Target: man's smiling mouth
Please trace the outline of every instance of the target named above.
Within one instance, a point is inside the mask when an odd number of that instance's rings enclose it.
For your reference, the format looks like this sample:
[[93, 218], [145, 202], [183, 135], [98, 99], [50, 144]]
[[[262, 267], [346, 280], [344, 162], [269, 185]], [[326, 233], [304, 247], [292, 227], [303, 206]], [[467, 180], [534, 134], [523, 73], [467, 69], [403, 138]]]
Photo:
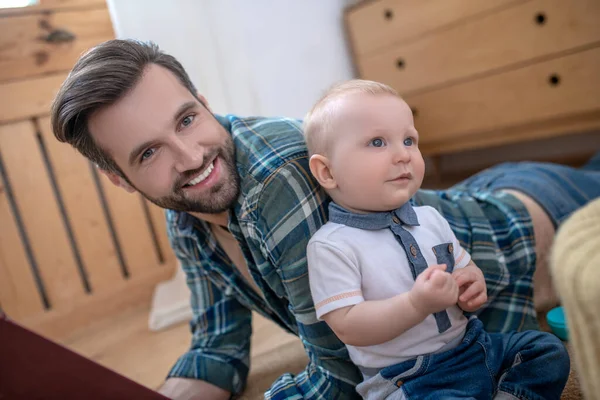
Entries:
[[210, 164], [206, 169], [194, 178], [189, 181], [182, 187], [190, 187], [198, 184], [205, 180], [211, 173], [213, 171], [214, 167], [214, 161], [210, 163]]

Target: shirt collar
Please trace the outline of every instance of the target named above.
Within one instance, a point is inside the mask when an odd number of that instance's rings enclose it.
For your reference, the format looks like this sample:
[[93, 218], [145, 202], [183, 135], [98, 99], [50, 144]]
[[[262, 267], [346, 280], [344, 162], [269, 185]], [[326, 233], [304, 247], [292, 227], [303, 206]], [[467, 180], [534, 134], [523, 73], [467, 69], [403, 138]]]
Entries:
[[214, 114], [213, 115], [218, 122], [222, 125], [225, 130], [232, 134], [232, 129], [230, 120], [228, 119], [226, 115]]
[[355, 213], [347, 210], [332, 201], [329, 205], [329, 221], [360, 229], [375, 230], [387, 228], [393, 224], [398, 222], [393, 219], [397, 219], [405, 225], [412, 226], [418, 226], [419, 222], [415, 210], [409, 202], [394, 210], [386, 212], [376, 212], [364, 214]]

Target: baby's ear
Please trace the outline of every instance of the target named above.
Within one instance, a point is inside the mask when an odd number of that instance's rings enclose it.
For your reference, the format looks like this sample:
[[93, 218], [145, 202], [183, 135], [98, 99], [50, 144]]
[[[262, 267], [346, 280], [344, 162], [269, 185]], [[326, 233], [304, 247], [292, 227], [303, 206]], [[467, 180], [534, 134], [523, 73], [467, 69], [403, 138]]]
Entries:
[[319, 154], [316, 154], [311, 157], [309, 161], [309, 165], [311, 172], [315, 177], [323, 188], [328, 190], [336, 188], [337, 186], [336, 182], [330, 167], [330, 163], [327, 157]]

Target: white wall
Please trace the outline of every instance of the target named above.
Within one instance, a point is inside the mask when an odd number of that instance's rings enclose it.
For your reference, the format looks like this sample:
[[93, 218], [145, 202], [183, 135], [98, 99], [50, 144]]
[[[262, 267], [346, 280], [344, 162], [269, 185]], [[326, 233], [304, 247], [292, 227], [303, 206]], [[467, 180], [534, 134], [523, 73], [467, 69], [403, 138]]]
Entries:
[[342, 17], [344, 8], [353, 0], [161, 0], [108, 0], [117, 37], [151, 40], [181, 61], [201, 93], [205, 95], [217, 113], [231, 113], [243, 115], [279, 115], [302, 118], [314, 102], [327, 87], [338, 81], [352, 78], [354, 73], [345, 37]]

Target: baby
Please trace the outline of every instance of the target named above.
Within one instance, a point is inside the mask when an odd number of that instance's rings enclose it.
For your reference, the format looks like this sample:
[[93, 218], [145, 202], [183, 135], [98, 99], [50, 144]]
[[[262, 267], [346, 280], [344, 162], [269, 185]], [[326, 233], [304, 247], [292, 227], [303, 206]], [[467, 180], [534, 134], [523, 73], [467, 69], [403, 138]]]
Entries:
[[366, 399], [474, 398], [479, 399], [559, 399], [569, 374], [569, 357], [562, 343], [551, 334], [535, 331], [508, 334], [486, 333], [476, 316], [466, 317], [465, 312], [474, 313], [488, 301], [484, 275], [456, 238], [447, 221], [432, 207], [411, 205], [411, 198], [421, 186], [425, 168], [424, 161], [418, 147], [419, 135], [414, 126], [411, 110], [392, 88], [376, 82], [352, 80], [333, 87], [317, 103], [305, 118], [304, 129], [310, 156], [310, 171], [330, 196], [329, 220], [310, 240], [307, 251], [310, 286], [318, 319], [325, 321], [346, 345], [351, 359], [363, 373], [364, 379], [357, 387], [357, 392]]

